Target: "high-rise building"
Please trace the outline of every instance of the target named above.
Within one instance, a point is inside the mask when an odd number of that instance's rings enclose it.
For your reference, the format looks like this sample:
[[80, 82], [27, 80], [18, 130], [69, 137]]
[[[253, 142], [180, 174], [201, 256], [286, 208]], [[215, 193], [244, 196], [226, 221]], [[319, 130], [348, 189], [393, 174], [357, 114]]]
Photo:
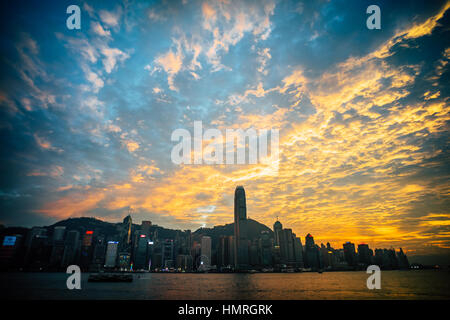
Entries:
[[107, 245], [105, 261], [105, 267], [108, 268], [115, 268], [117, 264], [117, 257], [119, 242], [117, 241], [108, 241]]
[[60, 242], [64, 240], [64, 239], [66, 228], [65, 226], [55, 226], [53, 232], [53, 243]]
[[318, 247], [315, 244], [314, 239], [312, 235], [308, 233], [306, 237], [305, 238], [305, 257], [304, 262], [306, 267], [314, 269], [316, 269], [320, 268], [320, 264], [319, 251]]
[[367, 265], [370, 265], [372, 260], [372, 253], [367, 244], [359, 244], [358, 247], [358, 257], [359, 263]]
[[327, 246], [324, 246], [321, 242], [320, 251], [321, 259], [325, 268], [331, 267], [334, 265], [333, 260], [333, 252], [329, 243], [327, 243]]
[[31, 256], [33, 255], [32, 244], [32, 243], [36, 237], [45, 236], [47, 235], [47, 230], [46, 228], [38, 227], [32, 227], [32, 228], [27, 234], [24, 245], [25, 245], [26, 250], [25, 257], [25, 262], [28, 266], [31, 260]]
[[235, 265], [237, 270], [247, 270], [249, 266], [249, 258], [248, 235], [247, 219], [246, 202], [245, 191], [242, 186], [238, 186], [235, 191], [234, 204], [234, 225], [235, 247]]
[[162, 243], [162, 253], [161, 251], [162, 257], [162, 264], [163, 268], [170, 268], [174, 267], [175, 263], [174, 262], [175, 257], [174, 256], [174, 243], [173, 239], [165, 239]]
[[64, 226], [56, 226], [53, 231], [52, 246], [52, 250], [50, 260], [50, 268], [54, 270], [58, 270], [62, 265], [62, 263], [64, 255], [65, 246], [64, 242], [66, 227]]
[[90, 264], [91, 264], [93, 251], [92, 246], [94, 232], [91, 230], [87, 230], [83, 236], [81, 250], [81, 255], [80, 262], [82, 270], [87, 270]]
[[349, 266], [355, 266], [357, 261], [356, 260], [356, 255], [355, 248], [354, 244], [350, 242], [347, 242], [343, 244], [344, 254], [345, 259]]
[[403, 248], [400, 248], [398, 254], [397, 252], [398, 266], [401, 269], [409, 269], [410, 265], [407, 257], [404, 253], [402, 249]]
[[132, 229], [132, 219], [130, 215], [129, 215], [125, 217], [123, 221], [124, 236], [122, 250], [130, 250], [131, 243], [131, 239], [132, 233], [131, 235]]
[[102, 266], [104, 266], [105, 262], [106, 245], [105, 238], [103, 235], [98, 235], [95, 239], [93, 246], [94, 247], [93, 252], [92, 265], [92, 269], [97, 271], [101, 269]]
[[301, 239], [294, 234], [292, 236], [293, 240], [294, 254], [294, 263], [295, 267], [299, 268], [303, 268], [304, 267], [303, 256], [303, 245], [302, 247]]
[[218, 266], [227, 270], [235, 266], [234, 259], [234, 236], [221, 236], [219, 239], [217, 254], [217, 262]]
[[200, 265], [201, 255], [201, 244], [197, 241], [193, 241], [193, 244], [191, 250], [191, 255], [194, 263], [194, 267], [197, 269], [198, 269]]
[[277, 220], [274, 224], [273, 228], [274, 232], [274, 243], [275, 247], [279, 247], [280, 245], [279, 234], [282, 229], [282, 223]]
[[284, 264], [292, 266], [295, 262], [294, 253], [294, 249], [293, 238], [292, 229], [283, 229], [277, 233], [279, 233], [280, 254], [281, 258], [281, 263]]
[[270, 235], [268, 231], [262, 231], [261, 234], [259, 241], [260, 262], [261, 266], [266, 267], [268, 267], [272, 265], [272, 252], [271, 248], [272, 246], [272, 242], [270, 238]]
[[0, 244], [0, 270], [8, 270], [17, 267], [20, 257], [19, 255], [21, 250], [22, 240], [22, 235], [18, 234], [14, 235], [10, 235], [4, 236]]
[[146, 269], [148, 268], [148, 259], [147, 261], [148, 253], [148, 238], [146, 234], [140, 234], [138, 238], [137, 245], [137, 247], [135, 251], [134, 260], [134, 268], [135, 270]]
[[203, 267], [204, 268], [208, 269], [211, 265], [211, 238], [208, 236], [203, 236], [201, 239], [201, 261], [200, 263]]
[[65, 268], [70, 265], [79, 263], [78, 262], [79, 250], [79, 241], [80, 233], [76, 230], [70, 230], [67, 234], [65, 241], [65, 246], [63, 258], [62, 263], [63, 268]]
[[42, 270], [49, 266], [48, 265], [50, 260], [51, 252], [51, 247], [50, 242], [47, 235], [40, 235], [38, 234], [33, 237], [30, 247], [30, 253], [28, 256], [27, 266], [33, 270]]

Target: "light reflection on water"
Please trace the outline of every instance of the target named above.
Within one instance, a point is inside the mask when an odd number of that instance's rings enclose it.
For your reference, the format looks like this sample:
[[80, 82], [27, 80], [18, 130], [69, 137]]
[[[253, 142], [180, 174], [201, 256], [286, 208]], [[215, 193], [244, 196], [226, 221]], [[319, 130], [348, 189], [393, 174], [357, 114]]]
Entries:
[[0, 273], [1, 296], [16, 299], [159, 299], [251, 299], [320, 299], [450, 299], [450, 275], [449, 271], [419, 270], [417, 271], [381, 271], [381, 290], [367, 290], [366, 281], [369, 275], [364, 272], [326, 272], [322, 273], [254, 274], [135, 274], [133, 283], [95, 283], [87, 282], [88, 274], [82, 274], [82, 290], [67, 290], [66, 285], [66, 280], [69, 275], [62, 273]]

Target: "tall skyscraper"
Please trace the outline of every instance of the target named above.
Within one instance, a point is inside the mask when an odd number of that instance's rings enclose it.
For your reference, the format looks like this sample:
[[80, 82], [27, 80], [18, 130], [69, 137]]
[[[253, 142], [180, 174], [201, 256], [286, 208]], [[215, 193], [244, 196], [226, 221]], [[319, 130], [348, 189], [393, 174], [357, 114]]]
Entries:
[[105, 267], [109, 268], [113, 268], [116, 267], [117, 263], [117, 257], [119, 241], [108, 241], [106, 253], [105, 263]]
[[359, 262], [366, 265], [371, 265], [372, 253], [367, 244], [359, 244], [358, 247], [358, 258]]
[[125, 235], [124, 244], [125, 246], [129, 246], [131, 243], [131, 235], [132, 223], [132, 219], [130, 215], [124, 218], [123, 223], [123, 225], [126, 233]]
[[280, 255], [282, 264], [291, 265], [294, 263], [294, 251], [292, 235], [292, 229], [283, 229], [278, 232], [279, 233], [279, 237]]
[[275, 247], [279, 247], [280, 245], [280, 232], [282, 229], [282, 223], [277, 220], [274, 224], [273, 228], [274, 232], [274, 238], [275, 236], [274, 243]]
[[237, 270], [248, 270], [248, 260], [249, 250], [248, 246], [247, 225], [247, 217], [246, 204], [245, 191], [242, 186], [238, 186], [235, 191], [234, 206], [234, 224], [235, 246], [235, 262]]
[[204, 268], [208, 269], [211, 265], [211, 238], [208, 236], [203, 236], [201, 239], [201, 265], [203, 265], [203, 269]]
[[65, 241], [65, 246], [63, 258], [62, 265], [64, 268], [72, 264], [77, 264], [79, 248], [79, 241], [80, 233], [76, 230], [70, 230], [67, 234]]
[[344, 254], [345, 259], [349, 266], [355, 266], [357, 262], [356, 259], [356, 255], [355, 246], [354, 244], [350, 242], [347, 242], [343, 244]]
[[85, 232], [85, 233], [82, 240], [81, 255], [80, 263], [81, 265], [82, 270], [87, 270], [92, 260], [92, 255], [93, 251], [92, 247], [93, 237], [94, 232], [91, 230], [89, 230]]
[[305, 264], [308, 268], [317, 269], [320, 267], [319, 251], [316, 245], [315, 244], [314, 239], [312, 235], [308, 233], [306, 237], [305, 238]]
[[260, 262], [261, 265], [265, 267], [272, 265], [272, 252], [271, 248], [272, 246], [272, 242], [270, 238], [270, 235], [268, 231], [262, 231], [261, 234], [259, 241]]
[[304, 267], [303, 256], [303, 247], [301, 241], [301, 239], [294, 234], [292, 235], [293, 239], [295, 266], [299, 268], [303, 268]]
[[234, 236], [221, 236], [219, 239], [218, 249], [217, 256], [217, 262], [219, 267], [226, 268], [230, 269], [229, 268], [234, 266], [235, 265], [234, 260]]
[[174, 258], [175, 260], [174, 249], [174, 243], [173, 239], [165, 239], [162, 243], [162, 264], [164, 268], [170, 268], [174, 267], [175, 263]]
[[53, 243], [62, 241], [64, 240], [65, 230], [66, 232], [66, 227], [64, 226], [57, 226], [54, 228], [53, 235]]
[[148, 238], [146, 234], [140, 234], [137, 243], [137, 247], [135, 251], [134, 258], [134, 266], [135, 270], [143, 269], [147, 269], [149, 264], [148, 263]]
[[96, 237], [94, 244], [93, 257], [92, 261], [93, 269], [96, 270], [100, 270], [100, 268], [105, 264], [105, 260], [106, 244], [104, 235], [100, 235]]
[[33, 254], [32, 243], [36, 237], [43, 236], [47, 235], [47, 230], [46, 228], [38, 227], [32, 227], [32, 228], [27, 234], [25, 241], [25, 246], [26, 250], [25, 259], [27, 265], [30, 261]]
[[56, 226], [53, 232], [52, 251], [50, 259], [50, 268], [54, 270], [59, 268], [61, 265], [63, 259], [64, 253], [65, 248], [64, 239], [66, 228], [65, 226]]

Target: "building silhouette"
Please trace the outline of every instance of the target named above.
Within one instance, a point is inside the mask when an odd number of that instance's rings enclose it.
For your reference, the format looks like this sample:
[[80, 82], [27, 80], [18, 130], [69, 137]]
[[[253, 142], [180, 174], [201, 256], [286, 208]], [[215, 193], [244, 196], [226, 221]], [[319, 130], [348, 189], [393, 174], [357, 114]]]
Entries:
[[357, 263], [356, 255], [355, 246], [354, 244], [350, 242], [347, 242], [343, 244], [344, 254], [345, 259], [349, 266], [355, 266]]
[[249, 266], [249, 252], [248, 233], [248, 229], [246, 205], [245, 191], [242, 186], [238, 186], [235, 191], [234, 204], [234, 225], [235, 247], [235, 266], [236, 270], [248, 270]]
[[320, 262], [321, 260], [319, 256], [319, 250], [317, 246], [314, 241], [314, 239], [312, 235], [308, 233], [305, 238], [305, 267], [313, 269], [313, 270], [318, 269], [322, 266]]
[[105, 261], [105, 267], [108, 268], [114, 268], [117, 266], [117, 262], [118, 246], [119, 245], [118, 241], [108, 241], [107, 245]]
[[211, 238], [208, 236], [203, 236], [201, 239], [201, 259], [200, 263], [202, 268], [207, 270], [210, 268], [211, 264]]

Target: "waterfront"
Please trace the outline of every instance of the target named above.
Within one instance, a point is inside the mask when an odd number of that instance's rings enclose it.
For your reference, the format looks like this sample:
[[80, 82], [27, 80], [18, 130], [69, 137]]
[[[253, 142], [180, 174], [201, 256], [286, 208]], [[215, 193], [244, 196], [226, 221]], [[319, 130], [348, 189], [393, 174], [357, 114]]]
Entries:
[[380, 290], [367, 290], [366, 281], [369, 275], [363, 271], [357, 272], [292, 273], [248, 274], [174, 274], [150, 273], [134, 274], [134, 281], [130, 283], [92, 283], [87, 281], [89, 273], [82, 273], [81, 290], [67, 290], [66, 281], [69, 275], [64, 273], [0, 273], [1, 294], [2, 298], [15, 299], [40, 299], [51, 300], [55, 299], [114, 300], [137, 300], [160, 299], [167, 300], [178, 299], [205, 300], [210, 299], [243, 300], [296, 299], [294, 300], [313, 299], [320, 300], [343, 299], [450, 299], [450, 273], [446, 270], [419, 270], [415, 271], [382, 271]]

